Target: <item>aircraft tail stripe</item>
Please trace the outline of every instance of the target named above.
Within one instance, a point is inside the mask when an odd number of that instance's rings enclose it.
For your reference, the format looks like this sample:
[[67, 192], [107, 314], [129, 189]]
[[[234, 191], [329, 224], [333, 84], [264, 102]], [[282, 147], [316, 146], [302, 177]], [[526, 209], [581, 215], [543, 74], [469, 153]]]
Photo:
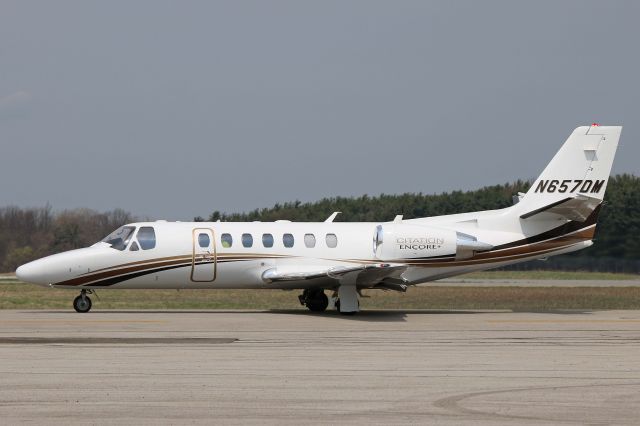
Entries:
[[508, 253], [502, 253], [492, 256], [485, 256], [481, 258], [475, 257], [471, 259], [461, 260], [452, 259], [447, 261], [431, 262], [427, 261], [411, 262], [405, 262], [411, 266], [432, 267], [477, 265], [477, 264], [501, 262], [502, 261], [519, 259], [539, 255], [546, 254], [566, 248], [582, 242], [590, 240], [588, 231], [585, 232], [584, 238], [568, 238], [560, 237], [551, 244], [543, 243], [545, 244], [530, 245], [518, 250], [514, 250]]
[[598, 205], [594, 210], [587, 218], [584, 222], [571, 221], [550, 230], [537, 235], [494, 247], [492, 251], [496, 251], [521, 246], [527, 244], [537, 243], [573, 233], [577, 231], [591, 227], [596, 224], [602, 205]]

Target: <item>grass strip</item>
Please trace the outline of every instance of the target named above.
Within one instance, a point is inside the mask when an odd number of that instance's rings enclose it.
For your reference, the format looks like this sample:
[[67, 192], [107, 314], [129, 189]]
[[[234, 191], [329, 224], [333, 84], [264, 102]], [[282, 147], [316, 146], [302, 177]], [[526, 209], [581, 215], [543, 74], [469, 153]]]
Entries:
[[505, 279], [528, 280], [610, 280], [614, 281], [631, 280], [636, 280], [640, 279], [640, 275], [636, 274], [578, 271], [574, 272], [570, 271], [546, 271], [542, 270], [526, 271], [513, 271], [491, 270], [487, 271], [475, 272], [459, 276], [453, 278], [468, 279]]
[[[377, 290], [364, 291], [366, 297], [361, 299], [361, 309], [505, 309], [517, 311], [541, 311], [571, 309], [593, 310], [608, 309], [640, 309], [640, 287], [487, 287], [424, 286], [411, 288], [405, 293], [388, 292]], [[219, 290], [213, 289], [191, 290], [128, 290], [104, 289], [98, 291], [99, 299], [93, 295], [94, 308], [103, 309], [302, 309], [297, 299], [298, 291], [266, 290]], [[0, 283], [0, 309], [72, 309], [72, 301], [78, 292], [73, 290], [45, 288], [18, 282]]]

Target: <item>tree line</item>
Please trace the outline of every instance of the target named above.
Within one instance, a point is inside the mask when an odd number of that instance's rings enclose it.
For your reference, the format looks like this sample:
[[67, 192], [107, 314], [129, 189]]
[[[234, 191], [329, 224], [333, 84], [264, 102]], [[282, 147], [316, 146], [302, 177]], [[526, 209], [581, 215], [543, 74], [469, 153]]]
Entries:
[[37, 258], [59, 252], [88, 246], [100, 240], [123, 224], [136, 220], [131, 214], [121, 209], [115, 209], [109, 212], [101, 213], [87, 209], [66, 210], [58, 213], [53, 213], [51, 205], [36, 208], [21, 208], [13, 206], [0, 208], [0, 272], [12, 272], [20, 265]]
[[[208, 217], [208, 221], [270, 221], [280, 219], [296, 221], [323, 221], [335, 210], [343, 213], [335, 220], [348, 221], [389, 221], [401, 213], [405, 219], [502, 208], [512, 205], [514, 195], [528, 190], [532, 182], [519, 180], [512, 183], [490, 186], [472, 191], [456, 191], [430, 195], [419, 193], [408, 193], [397, 195], [388, 195], [352, 197], [332, 197], [309, 203], [297, 201], [280, 204], [244, 213], [224, 213], [216, 210]], [[548, 269], [581, 270], [640, 273], [640, 178], [629, 173], [610, 177], [605, 195], [605, 204], [601, 211], [595, 235], [595, 244], [587, 250], [552, 258], [545, 262], [535, 261], [516, 265], [507, 269]]]
[[[513, 196], [519, 192], [527, 192], [531, 182], [518, 180], [512, 183], [490, 186], [472, 191], [457, 191], [434, 194], [410, 193], [391, 195], [325, 198], [315, 202], [304, 203], [297, 201], [276, 204], [272, 207], [257, 209], [242, 213], [230, 213], [215, 211], [206, 219], [210, 221], [272, 221], [282, 219], [297, 221], [322, 221], [335, 211], [343, 212], [335, 221], [389, 221], [401, 213], [405, 219], [508, 207], [513, 204]], [[11, 272], [22, 263], [53, 253], [91, 245], [122, 225], [137, 220], [134, 216], [120, 208], [102, 213], [87, 209], [66, 210], [55, 214], [49, 205], [37, 208], [0, 207], [0, 271]], [[640, 273], [640, 178], [629, 174], [615, 175], [609, 181], [605, 198], [606, 203], [601, 212], [596, 233], [594, 246], [576, 253], [552, 258], [547, 262], [531, 262], [513, 267], [519, 269], [574, 269]], [[204, 221], [204, 217], [195, 217], [194, 221]]]

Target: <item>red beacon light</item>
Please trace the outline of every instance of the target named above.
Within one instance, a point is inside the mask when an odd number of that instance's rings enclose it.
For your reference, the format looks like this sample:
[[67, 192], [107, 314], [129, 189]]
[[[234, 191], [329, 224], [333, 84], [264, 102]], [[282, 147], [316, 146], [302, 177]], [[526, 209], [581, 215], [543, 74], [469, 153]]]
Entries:
[[600, 126], [599, 123], [594, 122], [594, 123], [591, 124], [592, 127], [596, 127]]

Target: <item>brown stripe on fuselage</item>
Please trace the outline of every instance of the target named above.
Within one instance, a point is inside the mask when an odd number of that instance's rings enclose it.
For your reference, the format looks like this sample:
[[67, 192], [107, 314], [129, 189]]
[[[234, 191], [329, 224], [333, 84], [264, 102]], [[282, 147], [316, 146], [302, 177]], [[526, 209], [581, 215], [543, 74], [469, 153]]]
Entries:
[[428, 259], [405, 260], [404, 263], [414, 266], [455, 266], [470, 265], [482, 263], [493, 263], [503, 261], [508, 258], [513, 259], [517, 259], [534, 255], [547, 253], [561, 249], [582, 242], [592, 240], [596, 228], [592, 226], [588, 229], [585, 229], [571, 234], [534, 244], [527, 244], [523, 246], [497, 251], [491, 251], [479, 253], [470, 259], [464, 260], [456, 260], [454, 257], [447, 259], [430, 260]]
[[[193, 255], [184, 255], [182, 256], [175, 256], [164, 258], [151, 259], [144, 261], [133, 262], [108, 268], [104, 268], [87, 274], [87, 273], [75, 278], [57, 283], [54, 285], [67, 286], [80, 286], [95, 281], [150, 269], [155, 269], [161, 267], [179, 265], [183, 263], [185, 267], [193, 264]], [[285, 255], [281, 255], [269, 254], [265, 255], [245, 254], [237, 254], [228, 253], [218, 257], [218, 262], [223, 263], [233, 261], [238, 261], [255, 260], [263, 258], [286, 257]], [[196, 262], [196, 264], [208, 263], [210, 262]]]
[[537, 256], [541, 256], [547, 254], [552, 253], [561, 249], [571, 247], [574, 243], [573, 243], [558, 247], [544, 250], [533, 251], [533, 250], [519, 255], [503, 256], [480, 260], [476, 260], [472, 259], [459, 261], [454, 261], [446, 263], [429, 263], [425, 262], [421, 263], [415, 263], [407, 262], [407, 266], [428, 268], [443, 267], [466, 266], [480, 264], [488, 264], [529, 258]]
[[591, 226], [591, 227], [558, 237], [551, 239], [531, 244], [527, 244], [520, 246], [511, 248], [492, 251], [484, 253], [480, 253], [474, 257], [478, 259], [489, 258], [496, 256], [506, 256], [523, 253], [529, 248], [536, 250], [554, 249], [562, 245], [573, 244], [593, 239], [595, 231], [595, 226]]
[[152, 268], [175, 265], [183, 263], [187, 264], [191, 264], [191, 256], [189, 256], [188, 261], [181, 257], [179, 259], [160, 262], [155, 262], [151, 264], [141, 264], [122, 268], [107, 270], [102, 272], [85, 275], [61, 282], [55, 284], [57, 285], [74, 286], [83, 285], [93, 281], [109, 278], [123, 274], [126, 274]]
[[162, 262], [171, 260], [188, 258], [191, 259], [192, 255], [191, 254], [187, 255], [173, 256], [168, 257], [149, 259], [138, 261], [121, 264], [104, 268], [99, 269], [82, 274], [87, 275], [93, 274], [104, 271], [131, 266], [137, 265], [148, 264], [156, 262]]
[[[99, 269], [82, 274], [84, 275], [88, 275], [103, 271], [111, 270], [138, 265], [150, 265], [154, 263], [162, 262], [179, 259], [192, 259], [193, 255], [188, 253], [187, 255], [183, 255], [149, 259], [126, 263], [108, 267]], [[265, 258], [289, 257], [285, 255], [271, 254], [259, 254], [261, 255], [253, 254], [231, 253], [217, 253], [217, 258], [225, 258], [229, 256], [236, 257], [250, 256], [253, 257], [259, 256]]]
[[[533, 237], [521, 240], [521, 245], [515, 246], [510, 243], [503, 245], [498, 249], [478, 254], [471, 259], [463, 260], [456, 260], [454, 256], [447, 258], [399, 259], [386, 262], [395, 263], [401, 263], [411, 266], [426, 267], [459, 266], [483, 263], [492, 263], [523, 258], [539, 254], [544, 254], [564, 248], [580, 242], [591, 240], [595, 232], [595, 225], [583, 223], [583, 228], [557, 237], [542, 241], [532, 243]], [[149, 271], [170, 266], [182, 266], [187, 267], [193, 265], [193, 254], [189, 254], [132, 262], [101, 269], [55, 284], [62, 286], [82, 286], [92, 282], [130, 274], [137, 274], [142, 271], [149, 270]], [[276, 258], [291, 258], [300, 257], [279, 254], [231, 253], [217, 253], [217, 261], [221, 263]], [[367, 264], [382, 262], [376, 259], [326, 259], [324, 260]], [[209, 263], [210, 261], [196, 261], [196, 264]], [[567, 227], [560, 227], [551, 231], [557, 231], [562, 228], [567, 231]], [[540, 235], [552, 235], [550, 230]]]

